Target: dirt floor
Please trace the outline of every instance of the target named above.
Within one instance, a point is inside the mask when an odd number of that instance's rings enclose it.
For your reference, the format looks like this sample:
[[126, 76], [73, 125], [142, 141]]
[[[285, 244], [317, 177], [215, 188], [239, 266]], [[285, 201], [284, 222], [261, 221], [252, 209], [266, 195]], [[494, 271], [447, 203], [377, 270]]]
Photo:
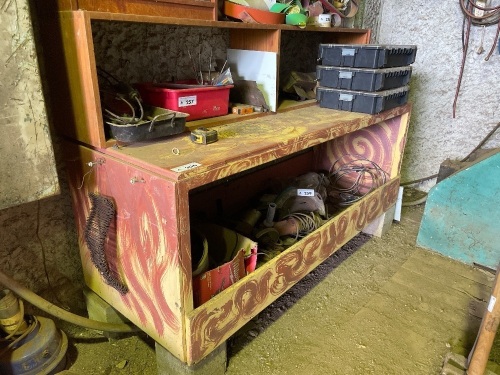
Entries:
[[[490, 273], [462, 264], [415, 246], [418, 228], [423, 209], [419, 206], [404, 209], [401, 223], [394, 223], [388, 233], [381, 238], [372, 238], [361, 233], [280, 298], [259, 314], [228, 341], [227, 375], [254, 374], [340, 374], [402, 374], [415, 375], [440, 374], [445, 355], [450, 351], [467, 356], [474, 341], [491, 288], [493, 277]], [[59, 325], [69, 335], [68, 367], [72, 374], [157, 375], [154, 341], [143, 335], [110, 340], [97, 333], [65, 324]], [[491, 356], [490, 370], [499, 372], [500, 345], [496, 344]]]

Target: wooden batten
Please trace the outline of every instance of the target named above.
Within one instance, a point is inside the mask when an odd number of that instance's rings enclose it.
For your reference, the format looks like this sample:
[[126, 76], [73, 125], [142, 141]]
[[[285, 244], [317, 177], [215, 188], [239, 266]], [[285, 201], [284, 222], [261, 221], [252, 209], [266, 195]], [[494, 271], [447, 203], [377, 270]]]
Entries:
[[[64, 135], [95, 147], [104, 148], [106, 144], [102, 119], [96, 68], [93, 46], [90, 20], [86, 13], [81, 11], [73, 12], [60, 12], [60, 22], [62, 33], [62, 40], [65, 63], [65, 73], [69, 90], [69, 104], [73, 118], [73, 124], [62, 125], [58, 130]], [[67, 101], [68, 98], [61, 98]]]
[[129, 0], [125, 1], [121, 0], [59, 0], [59, 10], [82, 10], [102, 12], [141, 15], [152, 15], [160, 17], [171, 17], [210, 20], [216, 20], [216, 0]]

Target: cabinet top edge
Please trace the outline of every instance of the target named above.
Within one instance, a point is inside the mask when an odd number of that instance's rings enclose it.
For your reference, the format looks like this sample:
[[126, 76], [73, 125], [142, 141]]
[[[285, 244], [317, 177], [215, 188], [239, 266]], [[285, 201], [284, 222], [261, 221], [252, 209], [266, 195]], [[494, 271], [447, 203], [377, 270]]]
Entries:
[[228, 21], [219, 21], [179, 18], [161, 16], [115, 13], [94, 11], [78, 10], [67, 10], [59, 12], [63, 15], [70, 16], [70, 14], [80, 14], [91, 21], [112, 21], [121, 22], [144, 23], [161, 24], [181, 26], [188, 26], [211, 27], [232, 29], [281, 30], [288, 31], [311, 32], [340, 33], [364, 34], [370, 31], [367, 29], [332, 27], [328, 28], [322, 27], [308, 26], [304, 28], [299, 28], [295, 26], [283, 24], [265, 24], [247, 23]]
[[[207, 183], [205, 174], [214, 173], [209, 182], [261, 165], [268, 161], [287, 156], [346, 134], [399, 116], [403, 116], [401, 121], [406, 122], [403, 118], [411, 113], [411, 102], [375, 115], [326, 109], [318, 106], [301, 108], [285, 112], [214, 127], [219, 133], [219, 141], [212, 144], [202, 146], [193, 144], [185, 134], [150, 143], [130, 145], [126, 147], [104, 149], [104, 153], [114, 156], [178, 182], [191, 180], [192, 187], [200, 186], [199, 182]], [[172, 149], [178, 149], [181, 152], [173, 154]], [[220, 173], [216, 171], [226, 169]], [[305, 121], [310, 118], [311, 122]], [[311, 116], [315, 117], [313, 122]]]

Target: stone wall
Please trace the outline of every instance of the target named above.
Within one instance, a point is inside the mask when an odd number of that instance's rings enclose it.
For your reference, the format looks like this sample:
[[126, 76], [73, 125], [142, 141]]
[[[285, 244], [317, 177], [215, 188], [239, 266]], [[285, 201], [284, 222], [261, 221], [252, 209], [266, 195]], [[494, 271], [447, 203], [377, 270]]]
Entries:
[[[366, 3], [365, 19], [365, 27], [373, 28], [373, 43], [384, 44], [415, 44], [418, 48], [416, 60], [414, 64], [410, 88], [410, 101], [414, 104], [406, 150], [403, 163], [402, 181], [407, 181], [438, 173], [440, 163], [447, 158], [460, 159], [468, 155], [495, 126], [500, 120], [500, 58], [498, 45], [489, 61], [485, 61], [495, 36], [497, 25], [487, 27], [471, 26], [469, 48], [465, 60], [463, 78], [456, 106], [456, 114], [453, 118], [453, 105], [462, 59], [462, 34], [463, 16], [459, 1], [445, 1], [433, 3], [411, 0], [379, 0]], [[492, 137], [485, 147], [498, 147], [500, 140], [500, 132]], [[484, 32], [483, 53], [477, 53]], [[433, 180], [420, 187], [425, 189], [434, 184]], [[490, 5], [499, 5], [500, 1], [494, 0]]]
[[59, 189], [52, 146], [49, 131], [36, 53], [33, 29], [27, 0], [1, 2], [0, 8], [0, 110], [0, 124], [2, 131], [0, 138], [0, 154], [2, 161], [0, 165], [0, 209], [33, 201], [56, 194]]

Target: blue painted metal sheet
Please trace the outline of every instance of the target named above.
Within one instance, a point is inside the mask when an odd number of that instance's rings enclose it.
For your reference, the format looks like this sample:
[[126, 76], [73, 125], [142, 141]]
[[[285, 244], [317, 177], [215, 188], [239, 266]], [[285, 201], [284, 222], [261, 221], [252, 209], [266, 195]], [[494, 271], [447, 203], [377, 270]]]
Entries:
[[452, 175], [433, 187], [429, 192], [417, 240], [417, 245], [430, 249], [468, 264], [477, 263], [496, 268], [500, 260], [500, 153], [497, 153], [471, 166]]

